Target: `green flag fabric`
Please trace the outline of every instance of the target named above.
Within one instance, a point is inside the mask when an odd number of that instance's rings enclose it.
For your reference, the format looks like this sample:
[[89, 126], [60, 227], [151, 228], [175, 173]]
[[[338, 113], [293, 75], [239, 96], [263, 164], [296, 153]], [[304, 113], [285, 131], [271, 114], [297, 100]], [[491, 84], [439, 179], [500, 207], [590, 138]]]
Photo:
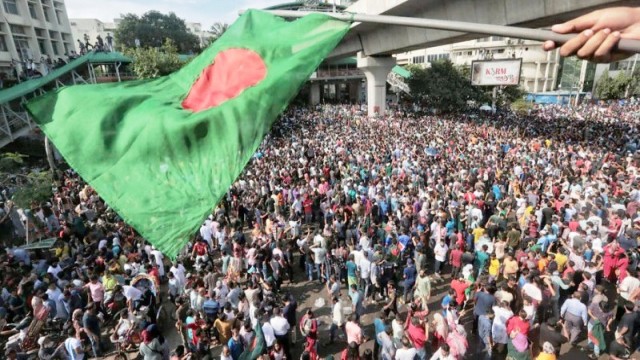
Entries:
[[246, 165], [275, 120], [324, 58], [332, 51], [349, 29], [349, 23], [335, 20], [326, 15], [313, 14], [292, 22], [260, 11], [252, 10], [242, 15], [221, 38], [180, 70], [168, 76], [152, 80], [110, 84], [71, 86], [35, 99], [27, 104], [28, 111], [67, 161], [123, 219], [167, 256], [175, 258]]
[[259, 322], [254, 328], [255, 335], [251, 343], [244, 350], [239, 357], [239, 360], [255, 360], [267, 350], [266, 343], [262, 329]]

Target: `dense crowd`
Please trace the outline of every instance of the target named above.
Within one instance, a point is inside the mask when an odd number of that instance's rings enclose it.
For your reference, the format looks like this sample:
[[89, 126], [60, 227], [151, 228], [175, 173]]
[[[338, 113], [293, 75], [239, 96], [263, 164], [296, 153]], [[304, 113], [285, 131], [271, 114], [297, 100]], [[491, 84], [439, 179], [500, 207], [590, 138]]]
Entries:
[[[375, 121], [361, 115], [359, 107], [335, 106], [291, 110], [282, 117], [246, 169], [175, 262], [171, 262], [123, 222], [71, 169], [63, 174], [50, 201], [22, 211], [33, 235], [45, 234], [56, 238], [50, 249], [30, 250], [14, 247], [1, 255], [0, 337], [13, 336], [5, 354], [14, 359], [30, 345], [39, 349], [39, 358], [81, 359], [101, 355], [112, 349], [136, 349], [146, 359], [212, 358], [214, 349], [222, 360], [289, 359], [315, 360], [328, 355], [323, 338], [342, 347], [341, 358], [387, 360], [493, 358], [556, 360], [563, 342], [595, 357], [606, 352], [613, 359], [626, 359], [635, 351], [640, 322], [637, 238], [640, 230], [639, 149], [640, 106], [632, 104], [607, 106], [585, 105], [576, 109], [542, 105], [527, 116], [508, 113], [435, 116], [397, 110]], [[300, 313], [295, 289], [306, 282], [307, 289], [317, 289], [314, 308]], [[3, 230], [12, 230], [8, 195], [0, 213]], [[183, 344], [169, 344], [166, 324], [174, 324]], [[364, 315], [373, 315], [373, 331], [368, 330]], [[329, 308], [326, 323], [315, 314]]]

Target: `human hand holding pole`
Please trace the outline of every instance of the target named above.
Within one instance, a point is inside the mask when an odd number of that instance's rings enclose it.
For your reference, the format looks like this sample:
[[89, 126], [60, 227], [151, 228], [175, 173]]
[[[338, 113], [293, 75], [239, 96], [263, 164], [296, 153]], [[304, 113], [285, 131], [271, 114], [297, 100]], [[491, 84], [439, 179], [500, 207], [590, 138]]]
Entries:
[[[560, 47], [560, 55], [565, 56], [575, 55], [579, 58], [602, 63], [618, 61], [628, 57], [633, 53], [619, 51], [615, 49], [620, 39], [627, 39], [640, 40], [640, 7], [617, 7], [606, 9], [598, 10], [561, 24], [554, 25], [551, 30], [560, 34], [580, 33]], [[549, 52], [557, 47], [554, 41], [546, 41], [542, 47]]]

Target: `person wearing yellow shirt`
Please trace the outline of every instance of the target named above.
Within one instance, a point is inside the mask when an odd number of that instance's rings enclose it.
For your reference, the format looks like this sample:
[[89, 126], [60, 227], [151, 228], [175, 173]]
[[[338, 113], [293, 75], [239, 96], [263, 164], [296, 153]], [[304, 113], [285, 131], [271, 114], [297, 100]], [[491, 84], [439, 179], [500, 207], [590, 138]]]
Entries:
[[477, 243], [482, 236], [484, 235], [485, 231], [485, 229], [479, 226], [472, 231], [472, 233], [474, 237], [474, 243]]
[[110, 292], [114, 290], [114, 289], [118, 284], [116, 278], [112, 275], [110, 271], [105, 271], [105, 273], [102, 279], [102, 282], [105, 292]]
[[555, 262], [556, 262], [558, 266], [558, 270], [561, 274], [563, 272], [566, 264], [568, 260], [568, 257], [565, 255], [559, 252], [557, 253], [549, 253], [551, 256], [551, 254], [555, 256]]
[[496, 279], [498, 278], [500, 266], [500, 262], [497, 258], [496, 253], [492, 253], [490, 259], [488, 272], [491, 278]]
[[537, 360], [556, 360], [557, 358], [555, 354], [555, 349], [551, 343], [547, 342], [545, 342], [542, 346], [542, 350], [536, 359]]

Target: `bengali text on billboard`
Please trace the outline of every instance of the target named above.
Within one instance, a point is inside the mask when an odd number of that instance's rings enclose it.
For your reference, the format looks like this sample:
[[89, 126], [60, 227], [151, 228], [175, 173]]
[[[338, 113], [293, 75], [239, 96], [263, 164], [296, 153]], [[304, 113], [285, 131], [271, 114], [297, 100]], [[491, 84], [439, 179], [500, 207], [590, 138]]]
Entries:
[[471, 79], [472, 85], [483, 86], [500, 86], [519, 85], [522, 59], [514, 59], [512, 60], [499, 60], [477, 61], [472, 62], [471, 73]]

